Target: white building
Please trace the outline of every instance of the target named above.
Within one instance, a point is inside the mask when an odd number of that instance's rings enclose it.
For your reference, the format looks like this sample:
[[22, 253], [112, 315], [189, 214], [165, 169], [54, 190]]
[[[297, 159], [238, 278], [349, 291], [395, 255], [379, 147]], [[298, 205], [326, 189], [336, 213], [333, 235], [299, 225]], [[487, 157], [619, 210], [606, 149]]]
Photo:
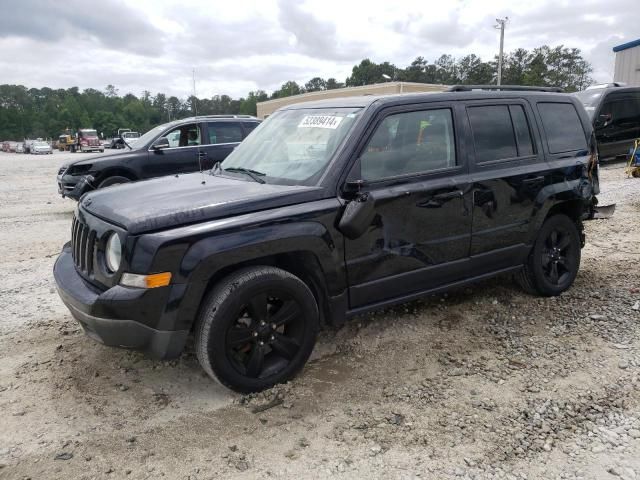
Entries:
[[615, 52], [615, 65], [614, 82], [623, 82], [632, 85], [640, 85], [640, 39], [613, 47], [613, 52]]

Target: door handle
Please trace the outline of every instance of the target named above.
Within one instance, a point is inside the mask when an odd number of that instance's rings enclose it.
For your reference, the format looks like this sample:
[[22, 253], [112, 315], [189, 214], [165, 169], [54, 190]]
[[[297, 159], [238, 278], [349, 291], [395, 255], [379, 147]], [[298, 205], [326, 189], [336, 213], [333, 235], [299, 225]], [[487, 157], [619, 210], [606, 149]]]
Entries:
[[201, 157], [201, 158], [206, 156], [208, 154], [205, 152], [201, 152], [203, 151], [197, 153], [198, 158], [199, 157]]
[[432, 198], [434, 200], [439, 200], [437, 201], [452, 199], [458, 198], [462, 198], [464, 196], [464, 192], [460, 190], [456, 190], [456, 191], [447, 192], [434, 195]]

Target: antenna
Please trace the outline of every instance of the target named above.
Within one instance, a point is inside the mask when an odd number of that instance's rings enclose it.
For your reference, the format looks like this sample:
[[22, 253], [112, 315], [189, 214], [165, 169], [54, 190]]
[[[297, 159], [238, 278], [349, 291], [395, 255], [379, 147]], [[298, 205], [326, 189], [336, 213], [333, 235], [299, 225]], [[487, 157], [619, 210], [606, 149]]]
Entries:
[[197, 146], [197, 155], [199, 167], [199, 170], [202, 176], [202, 184], [206, 184], [203, 172], [202, 163], [202, 158], [203, 154], [201, 151], [200, 147], [202, 140], [202, 136], [199, 124], [198, 123], [197, 103], [196, 90], [196, 86], [195, 67], [192, 71], [193, 79], [193, 106], [195, 117], [195, 121], [197, 130], [200, 137], [200, 141]]

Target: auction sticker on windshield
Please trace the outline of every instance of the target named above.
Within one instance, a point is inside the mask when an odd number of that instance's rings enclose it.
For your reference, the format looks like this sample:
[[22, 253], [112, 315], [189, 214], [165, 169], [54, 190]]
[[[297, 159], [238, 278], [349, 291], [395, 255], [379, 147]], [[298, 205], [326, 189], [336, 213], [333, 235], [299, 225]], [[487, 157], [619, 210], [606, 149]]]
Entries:
[[306, 115], [302, 120], [298, 126], [298, 128], [321, 128], [336, 129], [339, 125], [342, 120], [342, 117], [333, 116], [327, 115]]

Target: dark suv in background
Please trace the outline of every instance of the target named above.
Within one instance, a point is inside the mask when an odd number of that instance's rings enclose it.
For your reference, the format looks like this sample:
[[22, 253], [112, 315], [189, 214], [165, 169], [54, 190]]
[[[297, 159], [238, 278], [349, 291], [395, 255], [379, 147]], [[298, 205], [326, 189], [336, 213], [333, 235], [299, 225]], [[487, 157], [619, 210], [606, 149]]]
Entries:
[[611, 83], [602, 85], [595, 85], [575, 94], [581, 101], [592, 120], [597, 141], [600, 159], [605, 160], [627, 155], [634, 144], [634, 140], [640, 137], [640, 86], [629, 87], [622, 83]]
[[502, 274], [513, 273], [526, 291], [545, 296], [558, 295], [571, 287], [577, 275], [585, 236], [582, 222], [594, 216], [598, 186], [598, 164], [589, 117], [575, 96], [545, 91], [470, 91], [471, 87], [460, 87], [454, 92], [342, 98], [286, 106], [272, 115], [217, 168], [208, 173], [174, 176], [92, 192], [82, 198], [73, 219], [72, 236], [54, 265], [54, 276], [62, 299], [89, 336], [108, 345], [139, 349], [163, 358], [179, 356], [190, 333], [194, 333], [196, 355], [207, 374], [241, 393], [259, 390], [290, 379], [306, 364], [321, 325], [341, 325], [347, 317]]
[[245, 137], [260, 124], [260, 120], [252, 116], [234, 115], [214, 115], [193, 117], [171, 122], [155, 127], [140, 137], [135, 144], [128, 146], [121, 152], [67, 163], [60, 168], [57, 176], [58, 190], [62, 196], [77, 200], [87, 191], [112, 185], [173, 174], [178, 174], [210, 169], [218, 162], [222, 162]]

